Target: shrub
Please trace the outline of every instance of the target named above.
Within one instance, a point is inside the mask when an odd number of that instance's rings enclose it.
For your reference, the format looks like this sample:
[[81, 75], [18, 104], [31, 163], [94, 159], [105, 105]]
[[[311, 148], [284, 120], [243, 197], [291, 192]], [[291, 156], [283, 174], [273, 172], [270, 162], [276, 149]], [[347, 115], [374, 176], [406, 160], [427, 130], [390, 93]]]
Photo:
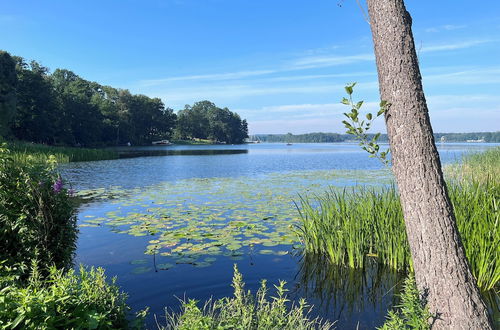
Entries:
[[431, 328], [429, 322], [432, 316], [426, 307], [425, 300], [421, 298], [414, 279], [412, 275], [405, 280], [403, 292], [400, 294], [401, 302], [395, 309], [388, 312], [387, 320], [381, 328], [378, 329], [383, 330], [401, 330], [405, 329], [426, 330]]
[[296, 305], [289, 306], [285, 286], [286, 282], [280, 281], [279, 285], [275, 285], [276, 294], [270, 302], [267, 297], [267, 289], [266, 282], [262, 280], [260, 289], [254, 297], [250, 291], [245, 291], [242, 276], [235, 265], [232, 285], [234, 289], [234, 298], [227, 297], [216, 301], [209, 300], [201, 310], [195, 300], [183, 301], [181, 313], [167, 313], [167, 325], [159, 328], [164, 329], [195, 330], [202, 329], [243, 329], [247, 330], [260, 329], [330, 329], [333, 325], [318, 318], [308, 319], [310, 308], [303, 299]]
[[[14, 276], [9, 276], [7, 267], [3, 266], [3, 273], [0, 277], [0, 328], [35, 329], [119, 329], [131, 327], [140, 327], [142, 320], [141, 316], [131, 324], [127, 319], [129, 308], [125, 303], [126, 296], [115, 284], [114, 278], [109, 285], [106, 281], [106, 277], [102, 268], [91, 268], [87, 270], [81, 266], [77, 274], [73, 269], [65, 273], [61, 270], [51, 267], [47, 276], [42, 278], [35, 264], [25, 286], [21, 286]], [[144, 310], [141, 315], [146, 315]]]
[[6, 260], [7, 265], [16, 266], [22, 274], [26, 275], [32, 260], [36, 259], [43, 270], [52, 264], [59, 268], [67, 268], [71, 266], [77, 239], [77, 229], [75, 211], [70, 199], [71, 190], [66, 187], [64, 182], [55, 170], [56, 163], [54, 157], [49, 157], [47, 161], [42, 163], [32, 161], [22, 162], [15, 162], [10, 156], [10, 152], [3, 144], [0, 148], [0, 260]]

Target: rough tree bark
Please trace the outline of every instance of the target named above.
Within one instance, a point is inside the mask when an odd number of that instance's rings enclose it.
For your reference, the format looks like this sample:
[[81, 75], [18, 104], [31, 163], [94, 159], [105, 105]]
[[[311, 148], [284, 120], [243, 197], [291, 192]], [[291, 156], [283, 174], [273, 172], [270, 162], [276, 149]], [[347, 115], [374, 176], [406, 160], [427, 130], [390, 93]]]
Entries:
[[416, 280], [418, 288], [426, 297], [430, 312], [438, 316], [433, 325], [433, 329], [492, 329], [492, 325], [467, 261], [457, 228], [455, 218], [443, 177], [440, 160], [435, 144], [422, 85], [418, 62], [411, 27], [411, 18], [405, 7], [403, 0], [367, 0], [378, 74], [381, 99], [388, 101], [391, 105], [385, 114], [385, 118], [392, 156], [393, 168], [397, 183], [403, 208], [407, 234], [413, 259]]

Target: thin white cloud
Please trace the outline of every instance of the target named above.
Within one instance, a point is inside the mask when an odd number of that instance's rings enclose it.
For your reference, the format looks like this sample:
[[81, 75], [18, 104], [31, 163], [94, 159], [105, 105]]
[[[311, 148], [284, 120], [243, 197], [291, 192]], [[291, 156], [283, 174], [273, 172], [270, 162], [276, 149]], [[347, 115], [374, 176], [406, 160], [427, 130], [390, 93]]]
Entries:
[[343, 65], [361, 62], [374, 61], [374, 54], [358, 54], [356, 55], [348, 55], [340, 56], [336, 55], [326, 56], [313, 56], [300, 58], [292, 62], [289, 68], [294, 70], [327, 67], [334, 66]]
[[462, 29], [467, 27], [467, 25], [461, 25], [448, 24], [444, 25], [433, 27], [428, 28], [423, 31], [430, 33], [434, 33], [439, 32], [444, 30], [446, 31], [450, 31], [455, 30]]
[[458, 85], [473, 85], [496, 84], [500, 84], [500, 67], [488, 67], [488, 68], [465, 70], [453, 72], [448, 72], [437, 74], [423, 75], [424, 84], [435, 84]]
[[[341, 122], [344, 118], [342, 114], [346, 109], [345, 105], [338, 103], [327, 103], [325, 104], [296, 104], [272, 106], [267, 106], [257, 109], [236, 109], [238, 113], [244, 114], [249, 120], [250, 134], [279, 133], [285, 133], [290, 132], [294, 134], [313, 132], [341, 132], [345, 130]], [[444, 94], [440, 95], [432, 95], [427, 98], [434, 131], [438, 132], [461, 131], [498, 131], [500, 127], [500, 96], [485, 94], [474, 94], [464, 95]], [[378, 105], [377, 102], [368, 102], [363, 105], [363, 113], [376, 111]], [[385, 132], [384, 120], [380, 119], [376, 121], [372, 129], [373, 132]]]
[[424, 53], [431, 52], [448, 51], [453, 50], [469, 48], [479, 45], [493, 42], [494, 40], [487, 39], [484, 39], [480, 40], [472, 40], [457, 42], [453, 43], [441, 44], [426, 46], [424, 45], [420, 51], [420, 52]]
[[266, 78], [266, 81], [272, 82], [285, 81], [290, 81], [311, 80], [330, 78], [348, 78], [351, 80], [355, 79], [359, 77], [374, 76], [376, 75], [376, 71], [367, 71], [365, 72], [355, 72], [349, 73], [333, 74], [311, 75], [286, 76]]
[[459, 25], [447, 24], [449, 25], [445, 25], [442, 27], [446, 30], [453, 30], [462, 29], [468, 27], [465, 25]]
[[170, 89], [162, 95], [159, 93], [161, 97], [169, 102], [183, 101], [188, 103], [202, 99], [218, 99], [225, 100], [236, 99], [244, 97], [262, 95], [291, 94], [307, 94], [330, 93], [344, 88], [344, 84], [322, 84], [303, 86], [282, 86], [276, 87], [226, 84], [228, 85], [210, 86], [205, 86], [201, 88], [184, 88]]
[[[237, 80], [266, 76], [278, 73], [328, 67], [352, 64], [364, 62], [374, 62], [374, 55], [370, 53], [365, 54], [343, 55], [332, 55], [310, 56], [300, 57], [285, 64], [272, 69], [259, 69], [242, 71], [219, 73], [196, 75], [176, 76], [157, 79], [151, 79], [139, 81], [138, 85], [144, 87], [159, 86], [171, 83], [186, 81], [214, 81]], [[419, 51], [425, 53], [455, 50], [469, 48], [483, 44], [493, 42], [494, 40], [485, 39], [481, 40], [471, 40], [452, 43], [423, 46]], [[280, 81], [284, 81], [341, 77], [340, 73], [339, 75], [307, 75], [292, 77], [288, 76], [278, 77], [270, 77], [269, 80]], [[452, 29], [452, 25], [447, 25], [448, 29]]]
[[[374, 54], [358, 54], [356, 55], [350, 55], [340, 56], [334, 55], [326, 56], [312, 56], [300, 57], [282, 65], [272, 69], [261, 69], [242, 71], [196, 75], [176, 76], [157, 79], [152, 79], [142, 80], [138, 82], [139, 86], [147, 87], [164, 85], [172, 82], [193, 81], [212, 81], [239, 80], [247, 78], [251, 78], [279, 73], [317, 68], [327, 67], [350, 64], [369, 61], [374, 61]], [[321, 76], [309, 76], [309, 78], [298, 78], [299, 79], [312, 79], [321, 78]], [[295, 79], [288, 77], [281, 77], [282, 81]], [[281, 79], [275, 77], [276, 81]], [[323, 78], [328, 78], [328, 76], [323, 76]]]
[[240, 71], [236, 72], [220, 73], [201, 75], [177, 76], [159, 79], [141, 80], [140, 84], [144, 86], [151, 86], [158, 85], [170, 82], [182, 81], [217, 80], [232, 80], [245, 78], [250, 77], [271, 74], [277, 71], [273, 70], [254, 70], [252, 71]]
[[[257, 121], [260, 122], [271, 122], [278, 119], [281, 120], [303, 120], [318, 119], [322, 118], [326, 120], [334, 118], [339, 122], [345, 119], [343, 113], [348, 111], [350, 109], [346, 106], [337, 101], [336, 103], [318, 104], [295, 104], [289, 105], [267, 106], [257, 109], [236, 109], [235, 111], [241, 114], [251, 122]], [[377, 108], [377, 102], [368, 102], [364, 104], [361, 113], [376, 112]]]

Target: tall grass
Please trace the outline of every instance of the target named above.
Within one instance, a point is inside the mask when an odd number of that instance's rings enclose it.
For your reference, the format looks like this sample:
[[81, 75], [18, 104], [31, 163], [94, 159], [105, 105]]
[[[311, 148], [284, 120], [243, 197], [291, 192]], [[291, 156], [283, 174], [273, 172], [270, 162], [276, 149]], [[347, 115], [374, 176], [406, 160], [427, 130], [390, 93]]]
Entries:
[[380, 263], [388, 265], [397, 270], [402, 270], [407, 267], [411, 259], [406, 236], [401, 207], [394, 186], [377, 190], [373, 188], [362, 188], [358, 190], [349, 190], [345, 189], [339, 192], [332, 189], [321, 196], [301, 198], [299, 210], [302, 221], [299, 234], [305, 245], [306, 253], [325, 254], [334, 265], [346, 265], [352, 268], [363, 268], [368, 258], [377, 258]]
[[495, 147], [481, 153], [472, 153], [464, 155], [461, 162], [449, 165], [445, 167], [445, 173], [452, 179], [458, 181], [469, 181], [482, 182], [486, 181], [490, 178], [498, 180], [500, 177], [500, 147]]
[[11, 157], [17, 162], [25, 163], [29, 161], [33, 161], [43, 163], [47, 161], [50, 155], [53, 155], [56, 159], [58, 163], [63, 163], [83, 161], [89, 161], [113, 159], [118, 159], [118, 153], [114, 151], [102, 149], [73, 148], [71, 147], [58, 147], [27, 143], [23, 142], [12, 142], [8, 144], [11, 151]]
[[[302, 198], [299, 205], [301, 220], [299, 235], [305, 246], [305, 252], [326, 255], [333, 264], [340, 264], [355, 268], [363, 268], [368, 258], [375, 258], [379, 262], [398, 270], [412, 270], [412, 264], [399, 197], [394, 186], [388, 188], [376, 189], [344, 190], [340, 192], [331, 190], [324, 195], [311, 198]], [[500, 196], [500, 185], [498, 180], [484, 178], [484, 182], [449, 184], [450, 197], [454, 207], [458, 226], [473, 273], [481, 289], [489, 290], [499, 286], [500, 282], [500, 214], [499, 210]]]

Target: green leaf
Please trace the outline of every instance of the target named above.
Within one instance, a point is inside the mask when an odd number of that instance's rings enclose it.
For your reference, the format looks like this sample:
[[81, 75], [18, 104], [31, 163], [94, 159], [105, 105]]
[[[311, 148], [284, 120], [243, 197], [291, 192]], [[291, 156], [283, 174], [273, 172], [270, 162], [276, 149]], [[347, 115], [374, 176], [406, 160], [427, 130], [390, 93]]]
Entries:
[[372, 120], [372, 114], [371, 113], [367, 113], [366, 116], [366, 117], [368, 120]]
[[350, 101], [346, 98], [344, 96], [341, 102], [342, 104], [346, 105], [350, 105]]
[[359, 110], [361, 107], [364, 101], [360, 101], [356, 104], [356, 108]]
[[344, 121], [341, 122], [345, 125], [346, 128], [352, 128], [352, 125], [348, 122], [344, 120]]
[[352, 95], [353, 91], [353, 87], [357, 84], [356, 83], [352, 83], [352, 84], [346, 86], [345, 89], [348, 94], [348, 95]]

